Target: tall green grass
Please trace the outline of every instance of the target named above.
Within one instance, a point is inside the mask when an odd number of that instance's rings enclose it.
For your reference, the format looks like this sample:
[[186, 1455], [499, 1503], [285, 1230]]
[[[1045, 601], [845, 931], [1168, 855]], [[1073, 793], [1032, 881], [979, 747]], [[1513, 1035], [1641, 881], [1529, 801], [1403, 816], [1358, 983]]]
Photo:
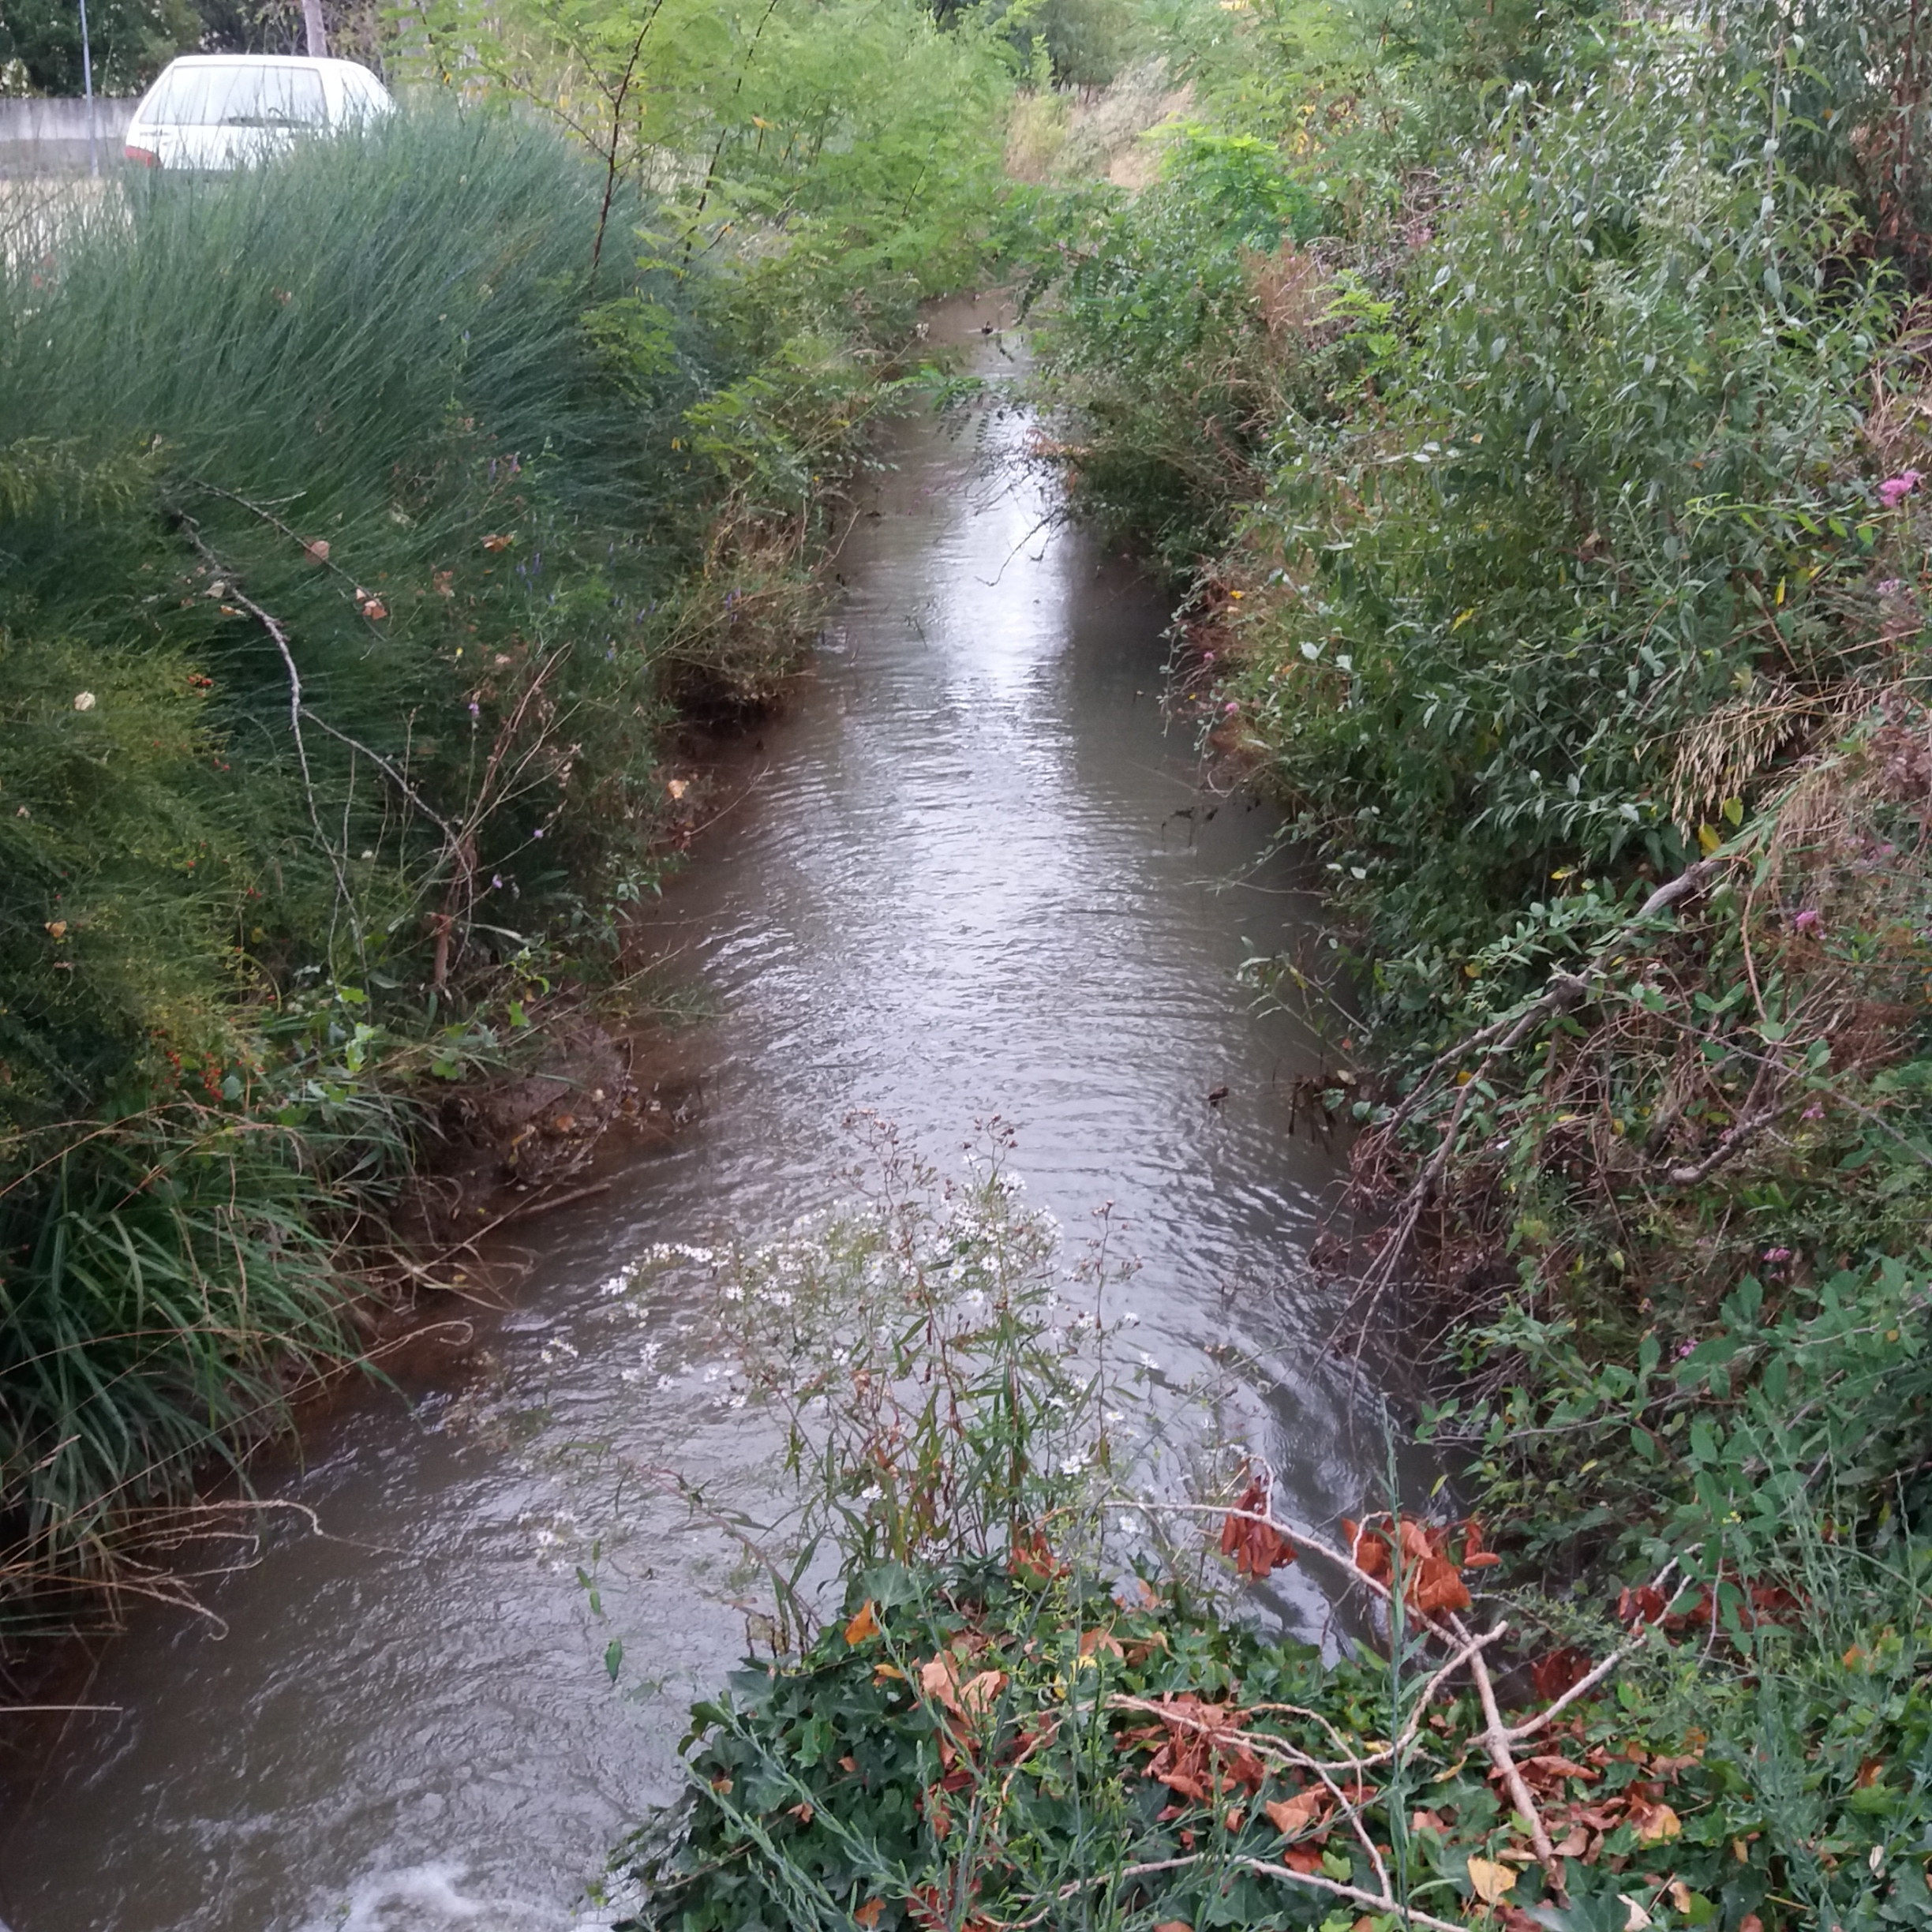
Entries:
[[31, 247], [0, 258], [0, 1582], [110, 1563], [117, 1527], [277, 1426], [305, 1376], [356, 1355], [348, 1269], [402, 1181], [424, 1116], [409, 1080], [456, 1069], [445, 1033], [506, 967], [526, 978], [614, 947], [623, 907], [652, 885], [661, 732], [676, 704], [758, 698], [785, 648], [810, 503], [747, 486], [803, 437], [818, 433], [813, 468], [833, 475], [870, 376], [820, 339], [756, 388], [757, 354], [707, 262], [639, 266], [652, 210], [621, 190], [593, 271], [605, 182], [558, 133], [510, 114], [432, 108], [218, 181], [149, 178], [63, 209]]

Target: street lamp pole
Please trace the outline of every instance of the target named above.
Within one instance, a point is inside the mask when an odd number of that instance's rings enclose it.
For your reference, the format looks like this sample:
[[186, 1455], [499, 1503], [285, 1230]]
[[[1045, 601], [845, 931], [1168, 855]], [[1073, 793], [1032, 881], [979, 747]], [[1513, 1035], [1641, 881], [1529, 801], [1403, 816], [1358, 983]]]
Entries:
[[90, 177], [99, 178], [99, 166], [91, 68], [91, 54], [85, 0], [79, 0], [79, 13], [83, 60], [84, 90], [86, 101]]

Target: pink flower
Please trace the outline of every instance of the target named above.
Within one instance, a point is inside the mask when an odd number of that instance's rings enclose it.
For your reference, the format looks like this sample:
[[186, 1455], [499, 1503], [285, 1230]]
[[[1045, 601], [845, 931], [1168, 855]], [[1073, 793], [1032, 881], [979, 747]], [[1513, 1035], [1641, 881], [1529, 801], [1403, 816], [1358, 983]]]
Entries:
[[1800, 1118], [1806, 1121], [1813, 1121], [1822, 1119], [1824, 1116], [1825, 1110], [1822, 1102], [1815, 1102], [1804, 1111]]
[[1784, 1246], [1777, 1246], [1765, 1249], [1762, 1258], [1766, 1264], [1779, 1265], [1789, 1261], [1792, 1257], [1792, 1251]]
[[1230, 716], [1237, 714], [1239, 711], [1240, 706], [1237, 701], [1230, 700], [1227, 702], [1224, 707], [1225, 714]]
[[1908, 469], [1896, 476], [1887, 479], [1879, 485], [1878, 493], [1883, 504], [1889, 508], [1895, 507], [1905, 496], [1913, 492], [1923, 479], [1923, 474], [1915, 470]]
[[1816, 931], [1822, 923], [1822, 914], [1818, 909], [1807, 908], [1801, 911], [1796, 915], [1793, 922], [1795, 928], [1800, 932], [1810, 933]]

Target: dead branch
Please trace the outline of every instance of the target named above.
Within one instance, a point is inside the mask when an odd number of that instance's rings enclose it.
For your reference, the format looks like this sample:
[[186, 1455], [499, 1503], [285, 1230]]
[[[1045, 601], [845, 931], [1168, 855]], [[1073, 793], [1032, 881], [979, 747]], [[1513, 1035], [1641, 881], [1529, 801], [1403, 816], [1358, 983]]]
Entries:
[[337, 884], [339, 900], [346, 911], [360, 959], [364, 954], [364, 942], [359, 917], [340, 856], [324, 832], [320, 820], [301, 727], [305, 713], [300, 674], [285, 630], [272, 615], [241, 590], [230, 572], [202, 537], [198, 526], [183, 513], [177, 512], [192, 544], [212, 567], [223, 573], [234, 601], [253, 616], [273, 641], [283, 663], [290, 692], [290, 721], [308, 815], [317, 840], [328, 857]]
[[1365, 1344], [1373, 1313], [1397, 1272], [1424, 1212], [1435, 1197], [1458, 1140], [1464, 1117], [1488, 1069], [1546, 1020], [1582, 1005], [1599, 988], [1618, 949], [1653, 919], [1702, 888], [1728, 860], [1704, 858], [1653, 893], [1629, 920], [1599, 947], [1583, 972], [1555, 974], [1544, 994], [1518, 1012], [1503, 1016], [1444, 1050], [1425, 1072], [1406, 1101], [1378, 1131], [1387, 1140], [1424, 1103], [1440, 1074], [1480, 1048], [1476, 1064], [1464, 1074], [1455, 1104], [1431, 1158], [1403, 1197], [1393, 1229], [1357, 1291], [1357, 1354]]

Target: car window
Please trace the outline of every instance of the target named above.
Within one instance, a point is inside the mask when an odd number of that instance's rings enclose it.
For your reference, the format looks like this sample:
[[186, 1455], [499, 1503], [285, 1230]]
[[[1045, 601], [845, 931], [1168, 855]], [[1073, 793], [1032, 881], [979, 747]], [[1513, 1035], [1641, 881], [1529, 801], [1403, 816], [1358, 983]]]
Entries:
[[324, 125], [326, 106], [320, 77], [314, 70], [291, 66], [266, 64], [178, 67], [162, 76], [144, 119], [167, 125], [259, 128]]
[[352, 118], [365, 118], [385, 112], [389, 104], [386, 94], [364, 69], [351, 66], [343, 73], [345, 116]]

